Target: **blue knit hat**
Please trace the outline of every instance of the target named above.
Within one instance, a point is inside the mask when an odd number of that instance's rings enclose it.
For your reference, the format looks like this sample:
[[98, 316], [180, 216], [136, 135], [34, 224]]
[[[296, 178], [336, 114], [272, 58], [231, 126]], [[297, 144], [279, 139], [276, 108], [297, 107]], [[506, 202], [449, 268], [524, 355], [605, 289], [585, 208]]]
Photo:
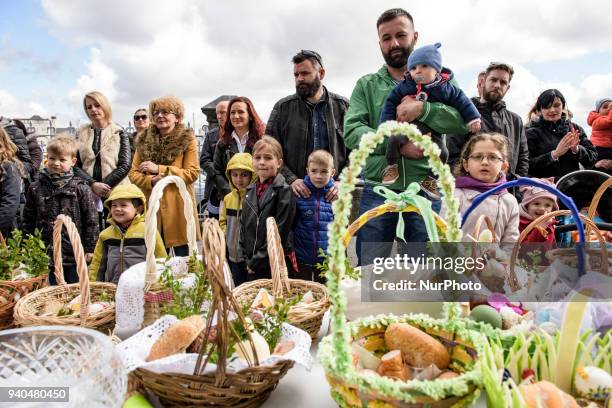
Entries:
[[424, 64], [433, 67], [437, 72], [441, 72], [442, 68], [442, 58], [440, 53], [437, 49], [441, 47], [441, 43], [435, 43], [437, 44], [424, 46], [415, 50], [409, 55], [407, 63], [408, 65], [408, 70], [412, 69], [418, 64]]

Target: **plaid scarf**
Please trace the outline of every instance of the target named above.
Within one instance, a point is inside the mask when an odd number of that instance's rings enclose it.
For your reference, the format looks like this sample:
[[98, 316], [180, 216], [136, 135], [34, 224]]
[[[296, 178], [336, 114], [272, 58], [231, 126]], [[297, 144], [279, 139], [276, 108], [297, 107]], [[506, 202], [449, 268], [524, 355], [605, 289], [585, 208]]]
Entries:
[[46, 167], [40, 172], [47, 176], [50, 180], [53, 185], [57, 188], [61, 188], [65, 186], [73, 177], [74, 173], [71, 167], [69, 171], [62, 173], [50, 173]]

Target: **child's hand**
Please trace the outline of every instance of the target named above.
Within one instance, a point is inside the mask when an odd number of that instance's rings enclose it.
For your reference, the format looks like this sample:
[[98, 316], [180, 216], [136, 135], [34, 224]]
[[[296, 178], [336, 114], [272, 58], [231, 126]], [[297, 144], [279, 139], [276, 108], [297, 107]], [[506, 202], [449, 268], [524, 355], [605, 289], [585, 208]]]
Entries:
[[87, 263], [91, 263], [91, 262], [93, 258], [93, 253], [87, 253], [86, 252], [85, 257]]
[[470, 133], [475, 134], [477, 134], [481, 129], [481, 122], [477, 120], [469, 124], [469, 129]]

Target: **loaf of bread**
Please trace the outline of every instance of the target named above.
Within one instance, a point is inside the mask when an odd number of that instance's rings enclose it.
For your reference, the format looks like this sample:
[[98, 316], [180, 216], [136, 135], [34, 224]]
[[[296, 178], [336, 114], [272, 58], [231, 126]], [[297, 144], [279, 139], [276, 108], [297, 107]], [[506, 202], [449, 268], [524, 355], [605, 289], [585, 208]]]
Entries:
[[450, 363], [450, 356], [443, 344], [431, 336], [416, 328], [406, 323], [392, 323], [386, 330], [384, 336], [385, 343], [390, 350], [400, 350], [404, 361], [412, 367], [423, 368], [427, 367], [433, 364], [440, 369], [444, 369], [448, 367]]
[[147, 361], [153, 361], [159, 359], [184, 351], [197, 337], [205, 327], [206, 323], [203, 317], [199, 315], [192, 315], [176, 323], [167, 329], [161, 337], [154, 343], [146, 360]]

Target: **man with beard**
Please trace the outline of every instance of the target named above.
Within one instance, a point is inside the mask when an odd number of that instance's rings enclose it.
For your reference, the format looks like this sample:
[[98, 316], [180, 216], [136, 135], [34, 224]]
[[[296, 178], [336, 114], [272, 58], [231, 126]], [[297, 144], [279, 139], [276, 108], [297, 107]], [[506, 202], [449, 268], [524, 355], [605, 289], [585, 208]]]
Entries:
[[[346, 146], [350, 149], [357, 149], [363, 135], [376, 130], [379, 124], [382, 109], [387, 96], [404, 77], [407, 69], [407, 60], [415, 46], [419, 34], [414, 29], [412, 16], [404, 9], [396, 8], [385, 11], [377, 20], [377, 28], [380, 48], [386, 64], [377, 72], [363, 76], [357, 82], [352, 94], [344, 125]], [[398, 121], [405, 122], [419, 121], [442, 134], [452, 132], [460, 132], [465, 128], [463, 120], [458, 111], [440, 103], [421, 102], [406, 96], [396, 110]], [[372, 264], [375, 258], [387, 257], [391, 252], [398, 220], [398, 213], [387, 213], [369, 221], [359, 231], [357, 238], [357, 253], [360, 265]], [[384, 203], [385, 199], [373, 190], [375, 186], [381, 185], [383, 175], [386, 165], [386, 154], [387, 140], [378, 145], [368, 158], [363, 173], [365, 184], [361, 199], [360, 210], [361, 214]], [[399, 179], [387, 187], [396, 192], [403, 192], [413, 182], [422, 182], [428, 173], [428, 165], [422, 151], [409, 141], [400, 151], [402, 156], [399, 162]], [[426, 242], [428, 239], [424, 222], [418, 213], [402, 213], [405, 225], [404, 238], [406, 242]], [[432, 203], [434, 210], [439, 211], [440, 200]], [[420, 194], [427, 197], [421, 190]]]
[[[281, 172], [296, 196], [306, 198], [310, 196], [310, 191], [303, 181], [306, 174], [307, 159], [311, 152], [320, 149], [328, 151], [334, 159], [334, 165], [337, 175], [341, 172], [348, 158], [348, 152], [345, 146], [343, 136], [343, 120], [348, 107], [348, 100], [344, 97], [330, 92], [321, 82], [325, 76], [321, 56], [314, 51], [302, 50], [293, 57], [296, 93], [278, 101], [271, 112], [265, 133], [278, 140], [283, 149], [284, 162]], [[328, 201], [335, 199], [338, 191], [336, 182], [326, 195]]]
[[[519, 115], [506, 109], [506, 103], [502, 100], [509, 89], [514, 71], [510, 65], [493, 61], [486, 69], [481, 93], [479, 97], [472, 98], [473, 103], [481, 114], [482, 125], [481, 132], [495, 132], [503, 135], [508, 139], [509, 167], [506, 175], [508, 180], [515, 179], [520, 176], [527, 176], [529, 167], [529, 157], [527, 139], [522, 120]], [[447, 136], [447, 145], [449, 152], [449, 164], [454, 164], [458, 162], [462, 148], [471, 135], [454, 134]]]

